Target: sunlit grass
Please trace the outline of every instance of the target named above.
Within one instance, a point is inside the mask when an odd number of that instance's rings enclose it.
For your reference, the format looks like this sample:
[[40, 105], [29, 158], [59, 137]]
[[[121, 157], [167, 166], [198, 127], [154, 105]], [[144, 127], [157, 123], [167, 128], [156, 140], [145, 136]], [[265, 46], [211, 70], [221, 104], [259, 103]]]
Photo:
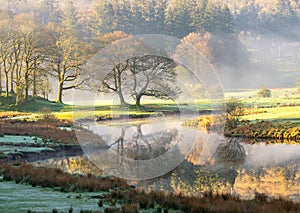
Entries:
[[257, 92], [261, 89], [242, 89], [231, 91], [226, 91], [224, 94], [224, 100], [216, 100], [203, 99], [187, 101], [181, 100], [175, 101], [171, 100], [149, 99], [145, 98], [142, 102], [142, 108], [136, 108], [133, 102], [129, 107], [121, 107], [115, 103], [113, 105], [111, 101], [101, 101], [92, 106], [84, 105], [79, 106], [65, 105], [63, 107], [59, 112], [54, 113], [58, 119], [68, 119], [72, 120], [74, 117], [79, 118], [94, 118], [95, 116], [118, 115], [139, 115], [157, 113], [155, 112], [177, 113], [183, 110], [188, 110], [192, 111], [199, 110], [214, 110], [223, 105], [225, 100], [233, 97], [239, 99], [244, 103], [246, 107], [254, 108], [258, 107], [259, 108], [263, 107], [263, 111], [267, 112], [253, 115], [244, 116], [243, 119], [252, 120], [262, 119], [263, 120], [289, 120], [296, 121], [300, 119], [300, 107], [288, 107], [289, 105], [293, 105], [300, 102], [300, 94], [298, 93], [296, 88], [282, 88], [280, 89], [271, 89], [272, 93], [272, 98], [257, 98]]
[[252, 115], [243, 116], [242, 119], [247, 120], [285, 120], [289, 121], [300, 122], [300, 106], [295, 106], [297, 107], [282, 107], [270, 108], [266, 108], [264, 109], [265, 113], [256, 114]]
[[75, 106], [67, 105], [59, 112], [55, 112], [54, 115], [59, 119], [67, 119], [92, 118], [96, 116], [117, 115], [150, 115], [154, 113], [160, 112], [167, 113], [177, 113], [183, 110], [191, 111], [206, 110], [213, 110], [215, 107], [217, 110], [219, 102], [220, 104], [223, 101], [217, 101], [213, 103], [209, 100], [196, 100], [191, 103], [189, 103], [182, 101], [175, 102], [170, 100], [157, 100], [149, 101], [143, 101], [141, 109], [134, 105], [126, 106], [127, 107], [122, 107], [118, 105], [110, 105], [109, 102], [102, 102], [102, 105], [88, 106], [89, 105]]

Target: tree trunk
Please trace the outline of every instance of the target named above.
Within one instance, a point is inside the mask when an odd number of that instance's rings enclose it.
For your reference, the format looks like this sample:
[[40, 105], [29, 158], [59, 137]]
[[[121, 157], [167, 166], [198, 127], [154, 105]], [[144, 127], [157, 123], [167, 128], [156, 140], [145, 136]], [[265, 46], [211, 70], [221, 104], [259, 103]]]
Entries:
[[10, 92], [13, 93], [14, 93], [14, 82], [13, 84], [14, 78], [14, 72], [13, 69], [10, 73]]
[[17, 85], [16, 86], [16, 106], [19, 106], [22, 102], [22, 90], [21, 86]]
[[8, 74], [9, 73], [5, 72], [5, 87], [6, 85], [5, 97], [8, 97], [9, 95], [9, 79]]
[[137, 107], [141, 107], [141, 101], [142, 95], [137, 95], [136, 98], [136, 105]]
[[122, 93], [120, 92], [118, 93], [121, 105], [126, 105], [127, 104]]
[[63, 89], [63, 84], [61, 81], [58, 85], [58, 91], [57, 98], [56, 102], [59, 103], [63, 103], [62, 99]]
[[29, 77], [27, 73], [25, 76], [25, 81], [24, 88], [25, 86], [24, 91], [24, 101], [27, 102], [28, 101], [29, 89]]
[[26, 102], [28, 101], [28, 99], [29, 89], [27, 85], [25, 85], [24, 91], [25, 89], [24, 93], [25, 91], [23, 100]]
[[33, 75], [33, 98], [36, 98], [37, 96], [37, 91], [36, 86], [37, 82], [35, 81], [37, 81], [36, 76], [36, 70], [34, 70]]

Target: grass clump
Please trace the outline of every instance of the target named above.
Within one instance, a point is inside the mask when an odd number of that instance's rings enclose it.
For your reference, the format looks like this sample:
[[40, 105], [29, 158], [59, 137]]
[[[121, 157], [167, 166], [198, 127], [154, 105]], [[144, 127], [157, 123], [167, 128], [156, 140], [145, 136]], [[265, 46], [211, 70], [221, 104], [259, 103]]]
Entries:
[[125, 213], [138, 213], [140, 208], [138, 203], [131, 203], [127, 204], [123, 204], [122, 207], [122, 212]]
[[118, 178], [108, 178], [104, 179], [98, 178], [92, 175], [86, 176], [77, 176], [66, 173], [59, 169], [47, 168], [36, 168], [31, 165], [26, 164], [22, 164], [17, 166], [9, 165], [11, 164], [0, 163], [0, 175], [3, 175], [3, 179], [6, 181], [14, 181], [17, 183], [25, 183], [29, 184], [33, 186], [38, 186], [54, 188], [58, 187], [64, 192], [91, 192], [108, 191], [115, 188], [128, 188], [126, 182]]

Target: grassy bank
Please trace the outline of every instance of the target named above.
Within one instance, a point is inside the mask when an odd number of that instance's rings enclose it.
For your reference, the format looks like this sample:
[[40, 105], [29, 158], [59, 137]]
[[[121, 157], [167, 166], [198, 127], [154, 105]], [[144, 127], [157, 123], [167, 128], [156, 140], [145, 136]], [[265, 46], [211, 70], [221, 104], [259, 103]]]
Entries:
[[0, 136], [8, 135], [23, 136], [32, 136], [41, 138], [44, 143], [50, 142], [54, 143], [71, 144], [77, 144], [76, 136], [74, 131], [67, 131], [62, 127], [71, 127], [73, 124], [67, 121], [57, 120], [54, 122], [29, 121], [18, 120], [2, 120], [0, 123]]
[[242, 120], [248, 120], [253, 121], [260, 120], [279, 121], [284, 122], [288, 121], [292, 122], [296, 122], [300, 123], [300, 106], [289, 106], [287, 107], [283, 107], [267, 108], [263, 108], [261, 109], [262, 113], [256, 114], [252, 114], [244, 116], [241, 117]]
[[298, 123], [286, 122], [273, 122], [261, 120], [253, 123], [246, 122], [242, 122], [237, 128], [232, 129], [225, 132], [225, 136], [230, 137], [256, 138], [259, 139], [275, 139], [282, 142], [287, 141], [291, 141], [300, 142], [300, 124]]
[[24, 103], [18, 106], [17, 107], [15, 101], [15, 97], [14, 93], [9, 95], [11, 96], [7, 97], [0, 96], [0, 111], [4, 111], [2, 112], [9, 111], [29, 112], [31, 113], [35, 112], [39, 112], [42, 108], [46, 107], [50, 109], [52, 111], [61, 111], [66, 105], [50, 101], [40, 97], [33, 98], [32, 96], [29, 96], [27, 103]]

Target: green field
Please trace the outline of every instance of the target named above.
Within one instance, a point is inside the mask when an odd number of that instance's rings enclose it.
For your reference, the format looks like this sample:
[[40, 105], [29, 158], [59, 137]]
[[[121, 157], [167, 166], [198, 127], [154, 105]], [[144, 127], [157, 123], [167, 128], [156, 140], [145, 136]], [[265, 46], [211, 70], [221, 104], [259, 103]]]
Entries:
[[253, 120], [251, 121], [258, 120], [263, 120], [280, 121], [284, 121], [299, 122], [300, 124], [300, 106], [296, 106], [298, 107], [283, 107], [271, 108], [267, 108], [263, 109], [264, 112], [262, 113], [245, 116], [242, 117], [242, 119], [247, 120]]
[[271, 89], [272, 93], [272, 97], [268, 98], [258, 98], [257, 93], [260, 89], [244, 89], [226, 90], [224, 93], [225, 100], [213, 102], [209, 100], [195, 100], [194, 103], [188, 104], [181, 102], [176, 102], [165, 100], [147, 100], [143, 102], [143, 109], [138, 109], [133, 105], [122, 107], [114, 105], [109, 105], [109, 103], [102, 103], [102, 105], [92, 106], [75, 106], [55, 103], [41, 98], [34, 99], [30, 97], [29, 103], [16, 107], [12, 97], [6, 98], [0, 96], [0, 111], [5, 112], [31, 112], [32, 114], [28, 116], [33, 118], [39, 115], [41, 110], [45, 107], [52, 111], [55, 116], [60, 119], [67, 119], [82, 118], [111, 115], [111, 114], [118, 115], [150, 115], [157, 112], [170, 113], [178, 113], [182, 110], [190, 111], [201, 110], [211, 110], [219, 108], [214, 104], [216, 103], [220, 104], [227, 99], [233, 98], [237, 98], [242, 101], [245, 106], [251, 108], [257, 108], [264, 113], [262, 113], [244, 116], [243, 119], [248, 120], [253, 120], [262, 119], [266, 120], [299, 121], [300, 117], [300, 106], [292, 106], [300, 104], [300, 95], [296, 89], [292, 88], [283, 88], [279, 89]]

